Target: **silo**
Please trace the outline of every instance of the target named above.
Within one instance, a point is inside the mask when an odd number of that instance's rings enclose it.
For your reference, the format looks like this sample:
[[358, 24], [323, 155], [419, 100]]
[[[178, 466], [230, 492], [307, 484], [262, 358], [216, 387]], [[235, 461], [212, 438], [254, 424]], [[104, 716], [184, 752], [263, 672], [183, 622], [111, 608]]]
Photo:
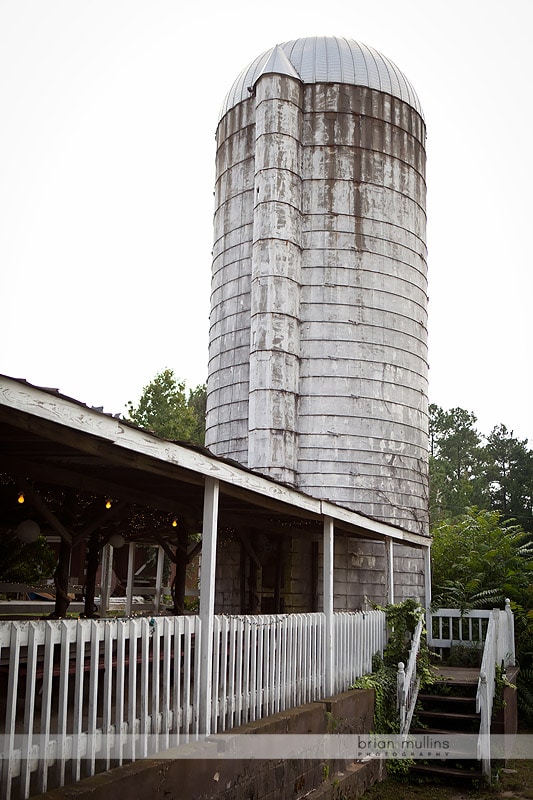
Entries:
[[216, 188], [206, 445], [215, 453], [227, 456], [304, 491], [418, 533], [427, 533], [427, 380], [427, 290], [425, 224], [425, 126], [417, 94], [397, 66], [374, 49], [343, 37], [312, 37], [285, 42], [261, 54], [237, 78], [225, 100], [217, 131]]

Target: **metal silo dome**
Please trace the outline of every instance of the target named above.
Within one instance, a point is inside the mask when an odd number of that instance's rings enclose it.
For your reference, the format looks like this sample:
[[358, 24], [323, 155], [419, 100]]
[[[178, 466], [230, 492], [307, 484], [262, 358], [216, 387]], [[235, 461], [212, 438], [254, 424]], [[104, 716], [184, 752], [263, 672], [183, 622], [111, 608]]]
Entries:
[[242, 71], [227, 94], [221, 110], [221, 117], [236, 105], [249, 97], [250, 91], [264, 70], [277, 46], [281, 49], [304, 84], [317, 83], [331, 83], [348, 84], [366, 87], [389, 94], [407, 103], [423, 116], [418, 96], [409, 81], [394, 63], [375, 49], [352, 39], [332, 36], [302, 38], [285, 42], [264, 52]]

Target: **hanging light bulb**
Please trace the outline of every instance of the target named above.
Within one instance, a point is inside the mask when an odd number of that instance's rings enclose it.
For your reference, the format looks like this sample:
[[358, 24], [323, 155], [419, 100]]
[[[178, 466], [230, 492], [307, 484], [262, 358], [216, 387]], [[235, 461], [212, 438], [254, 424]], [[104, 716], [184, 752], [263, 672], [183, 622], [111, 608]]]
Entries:
[[105, 507], [106, 509], [110, 509], [112, 506], [112, 502], [109, 498], [106, 500]]
[[25, 497], [23, 492], [19, 492], [18, 499], [17, 497], [17, 501], [19, 504], [23, 504], [25, 501]]
[[172, 527], [177, 527], [178, 523], [177, 519], [174, 518], [172, 521]]

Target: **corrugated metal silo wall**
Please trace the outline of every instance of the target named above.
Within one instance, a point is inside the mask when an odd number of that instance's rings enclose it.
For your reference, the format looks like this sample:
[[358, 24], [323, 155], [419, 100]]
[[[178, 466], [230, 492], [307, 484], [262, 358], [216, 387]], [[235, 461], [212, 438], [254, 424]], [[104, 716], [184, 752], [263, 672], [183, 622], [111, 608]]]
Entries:
[[[229, 111], [218, 126], [218, 143], [206, 445], [216, 452], [297, 486], [307, 492], [418, 533], [427, 533], [428, 490], [427, 485], [427, 303], [425, 227], [425, 126], [417, 112], [400, 100], [368, 88], [343, 85], [302, 85], [290, 77], [262, 76], [254, 95]], [[298, 334], [259, 352], [252, 339], [270, 321], [261, 318], [261, 297], [273, 298], [283, 306], [283, 293], [276, 270], [265, 270], [257, 260], [280, 253], [274, 228], [265, 231], [265, 206], [258, 211], [265, 190], [271, 203], [281, 201], [298, 210], [301, 221], [300, 242], [284, 240], [282, 246], [299, 252], [297, 270], [300, 296], [287, 298], [286, 308], [299, 308]], [[361, 606], [365, 597], [383, 602], [385, 561], [382, 544], [351, 545], [340, 540], [335, 559], [346, 560], [359, 571], [360, 592], [346, 586], [346, 599], [336, 599], [337, 608]], [[287, 180], [286, 163], [276, 176], [276, 166], [287, 160], [281, 149], [264, 180], [265, 152], [255, 153], [269, 138], [256, 128], [257, 103], [279, 97], [279, 118], [286, 129], [271, 135], [268, 148], [291, 134], [286, 121], [293, 116], [300, 160], [298, 180]], [[291, 362], [291, 384], [297, 382], [296, 409], [287, 460], [295, 461], [285, 473], [278, 463], [268, 465], [267, 441], [276, 439], [287, 419], [287, 386], [266, 384], [273, 370], [264, 369], [265, 385], [260, 385], [263, 364], [283, 364], [278, 351], [291, 353], [298, 341], [297, 372]], [[422, 564], [412, 549], [396, 548], [396, 597], [423, 595]], [[262, 398], [250, 415], [250, 368], [254, 396]], [[300, 541], [292, 568], [297, 570], [306, 546]], [[259, 127], [277, 118], [273, 104]], [[297, 116], [287, 111], [289, 102], [300, 104]]]
[[305, 88], [303, 188], [304, 206], [303, 258], [301, 299], [298, 487], [418, 533], [427, 533], [427, 294], [425, 234], [424, 125], [418, 114], [402, 101], [366, 88], [340, 85], [313, 85]]

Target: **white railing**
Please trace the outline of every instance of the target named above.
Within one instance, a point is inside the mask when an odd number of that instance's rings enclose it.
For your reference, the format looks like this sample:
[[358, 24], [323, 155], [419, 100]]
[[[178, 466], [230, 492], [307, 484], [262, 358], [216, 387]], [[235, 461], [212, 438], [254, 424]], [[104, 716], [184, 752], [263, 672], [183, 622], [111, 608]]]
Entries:
[[[216, 733], [326, 696], [325, 671], [325, 617], [323, 613], [247, 616], [219, 616], [215, 618], [213, 661], [213, 693], [211, 707], [211, 732]], [[372, 658], [377, 652], [382, 655], [387, 639], [385, 616], [381, 611], [374, 610], [369, 612], [339, 612], [334, 614], [334, 693], [345, 691], [358, 677], [372, 671]]]
[[322, 696], [324, 618], [322, 614], [296, 614], [290, 615], [222, 616], [215, 617], [211, 714], [211, 730], [214, 734], [237, 726], [316, 699]]
[[[160, 752], [199, 735], [200, 617], [165, 617], [125, 619], [0, 622], [0, 798], [23, 798], [93, 775], [97, 771]], [[219, 732], [325, 696], [326, 627], [324, 613], [308, 614], [247, 616], [216, 616], [214, 622], [211, 732]], [[386, 642], [385, 614], [380, 610], [366, 613], [335, 613], [334, 618], [334, 692], [345, 691], [356, 678], [371, 671], [373, 654], [382, 653]]]
[[[15, 599], [0, 599], [0, 616], [12, 618], [19, 616], [29, 617], [33, 615], [37, 616], [52, 615], [55, 609], [55, 588], [51, 579], [48, 584], [36, 586], [31, 584], [11, 583], [0, 583], [0, 595], [13, 595]], [[129, 596], [107, 597], [106, 602], [108, 610], [124, 610], [133, 606], [136, 613], [143, 611], [153, 613], [158, 613], [162, 597], [171, 595], [170, 587], [159, 588], [141, 585], [132, 585]], [[71, 600], [68, 607], [68, 614], [79, 614], [85, 612], [85, 601]], [[77, 583], [76, 579], [72, 579], [69, 583], [69, 593], [82, 594], [84, 587]], [[102, 611], [101, 606], [102, 596], [101, 587], [98, 583], [96, 587], [97, 593], [94, 603], [99, 613]], [[194, 590], [186, 590], [186, 596], [197, 596], [198, 592]], [[29, 598], [35, 596], [33, 600]]]
[[[48, 579], [45, 583], [38, 585], [0, 582], [0, 596], [8, 595], [11, 599], [0, 599], [0, 615], [13, 619], [18, 615], [42, 615], [53, 614], [55, 607], [55, 587], [52, 579]], [[80, 601], [71, 601], [69, 608], [70, 612], [80, 613], [84, 612], [84, 603]], [[76, 578], [70, 578], [68, 588], [68, 592], [77, 593], [83, 589], [78, 583]], [[29, 599], [36, 596], [41, 599]]]
[[378, 610], [354, 613], [346, 612], [335, 612], [335, 648], [334, 671], [334, 692], [338, 693], [343, 691], [359, 677], [372, 672], [372, 664], [373, 656], [378, 654], [382, 657], [388, 638], [385, 612]]
[[496, 686], [496, 668], [501, 667], [515, 666], [514, 635], [514, 619], [510, 606], [509, 600], [506, 600], [506, 607], [504, 611], [493, 609], [490, 614], [483, 653], [476, 698], [476, 709], [480, 716], [480, 727], [478, 741], [478, 757], [481, 761], [483, 773], [490, 779], [491, 765], [490, 736], [491, 722]]
[[477, 609], [463, 612], [459, 609], [441, 608], [428, 613], [427, 636], [429, 645], [434, 648], [449, 648], [456, 645], [481, 647], [485, 639], [490, 611]]
[[421, 618], [417, 625], [411, 641], [409, 656], [406, 669], [403, 662], [398, 663], [397, 688], [397, 707], [399, 712], [400, 726], [400, 732], [402, 735], [409, 732], [410, 726], [417, 700], [420, 683], [420, 679], [417, 675], [417, 658], [420, 651], [420, 647], [423, 628], [423, 621]]

